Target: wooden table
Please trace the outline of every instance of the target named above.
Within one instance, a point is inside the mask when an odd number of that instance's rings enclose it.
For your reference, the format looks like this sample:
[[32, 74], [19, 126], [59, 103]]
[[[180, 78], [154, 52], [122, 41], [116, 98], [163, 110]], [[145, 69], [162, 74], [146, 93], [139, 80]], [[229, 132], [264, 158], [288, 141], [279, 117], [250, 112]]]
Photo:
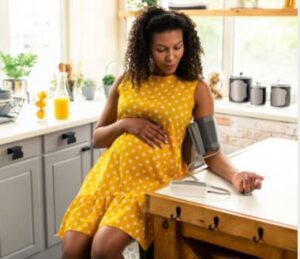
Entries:
[[161, 259], [192, 258], [237, 258], [254, 258], [280, 258], [284, 259], [297, 257], [297, 141], [275, 138], [270, 138], [245, 148], [231, 158], [234, 164], [241, 169], [257, 172], [265, 177], [262, 190], [254, 191], [251, 196], [245, 196], [235, 191], [231, 184], [207, 170], [203, 170], [195, 176], [200, 180], [215, 185], [226, 188], [231, 191], [231, 195], [222, 195], [210, 193], [197, 196], [189, 194], [189, 189], [186, 195], [178, 194], [170, 185], [153, 193], [147, 194], [147, 212], [153, 215], [155, 236], [154, 244], [155, 250], [155, 258]]

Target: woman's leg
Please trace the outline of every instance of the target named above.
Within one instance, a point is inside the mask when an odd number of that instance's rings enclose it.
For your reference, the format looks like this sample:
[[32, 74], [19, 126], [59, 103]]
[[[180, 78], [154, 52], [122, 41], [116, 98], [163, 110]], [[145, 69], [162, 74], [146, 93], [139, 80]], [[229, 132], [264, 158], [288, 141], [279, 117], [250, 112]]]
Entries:
[[122, 254], [123, 251], [126, 247], [132, 240], [130, 236], [121, 230], [113, 227], [108, 226], [104, 226], [99, 228], [99, 229], [95, 235], [92, 243], [91, 258], [94, 259], [119, 259], [124, 258]]
[[72, 231], [67, 231], [64, 235], [62, 246], [62, 258], [65, 259], [81, 259], [90, 258], [90, 253], [92, 242], [92, 237], [91, 237], [80, 232]]

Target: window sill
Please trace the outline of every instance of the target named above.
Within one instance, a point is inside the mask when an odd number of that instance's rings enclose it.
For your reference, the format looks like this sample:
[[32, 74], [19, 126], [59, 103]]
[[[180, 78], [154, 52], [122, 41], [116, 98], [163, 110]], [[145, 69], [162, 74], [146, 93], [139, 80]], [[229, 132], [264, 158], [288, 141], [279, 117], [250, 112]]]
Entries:
[[266, 104], [261, 106], [251, 105], [250, 102], [246, 103], [234, 103], [225, 98], [226, 99], [220, 100], [215, 100], [215, 113], [218, 114], [236, 115], [237, 116], [254, 118], [258, 119], [262, 119], [275, 121], [279, 121], [293, 123], [297, 123], [297, 104], [292, 104], [288, 107], [279, 108], [277, 107], [272, 107], [268, 101]]

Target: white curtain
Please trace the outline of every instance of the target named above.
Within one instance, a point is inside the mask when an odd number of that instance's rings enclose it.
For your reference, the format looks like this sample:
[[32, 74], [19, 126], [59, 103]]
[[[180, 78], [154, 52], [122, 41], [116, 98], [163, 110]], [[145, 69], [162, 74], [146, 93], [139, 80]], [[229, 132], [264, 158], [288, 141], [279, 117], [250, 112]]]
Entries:
[[69, 15], [68, 20], [68, 53], [67, 58], [75, 64], [74, 70], [79, 67], [81, 69], [85, 77], [89, 77], [101, 83], [101, 79], [105, 73], [112, 73], [117, 75], [121, 71], [114, 65], [119, 58], [118, 37], [118, 19], [117, 0], [108, 1], [96, 0], [70, 0], [68, 6], [69, 10], [66, 11]]

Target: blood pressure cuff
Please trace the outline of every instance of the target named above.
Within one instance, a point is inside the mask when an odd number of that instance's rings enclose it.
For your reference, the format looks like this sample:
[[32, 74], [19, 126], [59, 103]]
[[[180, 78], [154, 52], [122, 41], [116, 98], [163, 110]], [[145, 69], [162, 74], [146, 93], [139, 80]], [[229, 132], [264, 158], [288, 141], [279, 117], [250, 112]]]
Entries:
[[189, 125], [188, 130], [190, 136], [195, 149], [198, 154], [199, 155], [206, 157], [205, 156], [219, 151], [220, 147], [219, 143], [215, 124], [214, 120], [212, 116], [207, 116], [195, 120]]

